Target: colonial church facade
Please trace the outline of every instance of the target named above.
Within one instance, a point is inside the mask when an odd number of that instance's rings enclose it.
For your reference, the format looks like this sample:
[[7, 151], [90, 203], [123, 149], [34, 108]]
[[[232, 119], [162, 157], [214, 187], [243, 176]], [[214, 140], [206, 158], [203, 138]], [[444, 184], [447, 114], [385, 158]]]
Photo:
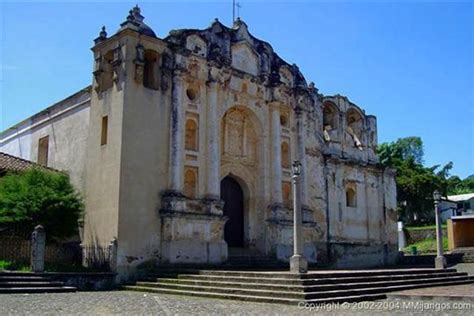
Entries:
[[134, 7], [115, 35], [108, 37], [104, 28], [92, 48], [94, 61], [92, 85], [3, 132], [1, 136], [1, 151], [69, 172], [72, 182], [83, 195], [86, 206], [82, 242], [84, 246], [107, 245], [115, 239], [118, 247], [117, 268], [120, 273], [129, 273], [139, 264], [153, 259], [157, 264], [196, 263], [218, 264], [227, 261], [229, 249], [239, 249], [285, 261], [292, 255], [292, 205], [291, 162], [298, 159], [302, 164], [300, 196], [302, 202], [304, 253], [309, 262], [329, 262], [337, 266], [361, 267], [393, 263], [397, 255], [396, 208], [396, 191], [393, 172], [381, 166], [375, 153], [377, 142], [377, 120], [342, 95], [324, 96], [312, 83], [308, 84], [297, 66], [281, 59], [269, 44], [252, 36], [244, 22], [238, 19], [230, 29], [216, 19], [206, 30], [188, 29], [171, 31], [167, 38], [158, 38], [150, 27], [145, 24], [139, 8]]

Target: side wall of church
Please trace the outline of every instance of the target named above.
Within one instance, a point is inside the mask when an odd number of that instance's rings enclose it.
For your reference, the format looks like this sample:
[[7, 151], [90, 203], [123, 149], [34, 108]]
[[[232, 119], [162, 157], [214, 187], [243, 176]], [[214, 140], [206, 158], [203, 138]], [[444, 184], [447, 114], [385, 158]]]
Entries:
[[0, 151], [34, 162], [38, 162], [39, 144], [41, 139], [47, 139], [48, 144], [44, 149], [47, 153], [47, 166], [58, 170], [65, 171], [69, 174], [72, 184], [84, 195], [85, 181], [85, 176], [86, 146], [89, 124], [89, 118], [90, 96], [89, 89], [85, 89], [22, 122], [3, 132], [0, 136]]

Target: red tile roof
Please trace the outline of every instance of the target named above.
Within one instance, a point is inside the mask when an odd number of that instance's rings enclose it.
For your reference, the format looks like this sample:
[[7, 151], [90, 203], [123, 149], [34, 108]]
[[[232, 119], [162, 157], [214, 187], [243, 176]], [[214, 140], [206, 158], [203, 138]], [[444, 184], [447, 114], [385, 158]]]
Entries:
[[0, 152], [0, 173], [3, 173], [9, 171], [16, 171], [14, 172], [24, 171], [30, 168], [34, 167], [38, 167], [51, 170], [53, 171], [57, 171], [57, 170], [47, 167], [42, 166], [38, 164], [18, 157], [7, 154], [3, 152]]

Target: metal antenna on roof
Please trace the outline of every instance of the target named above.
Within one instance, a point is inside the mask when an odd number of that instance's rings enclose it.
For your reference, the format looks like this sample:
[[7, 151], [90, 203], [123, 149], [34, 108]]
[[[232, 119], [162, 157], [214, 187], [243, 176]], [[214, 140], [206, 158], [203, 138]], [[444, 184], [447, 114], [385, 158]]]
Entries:
[[236, 3], [237, 11], [237, 18], [240, 18], [240, 10], [242, 6], [241, 6], [239, 2]]
[[235, 0], [233, 0], [233, 4], [232, 19], [232, 23], [236, 22], [235, 21], [235, 4], [236, 6]]
[[233, 0], [232, 22], [234, 23], [236, 20], [236, 7], [237, 9], [237, 18], [240, 18], [240, 10], [242, 6], [241, 5], [238, 1], [237, 3], [236, 0]]

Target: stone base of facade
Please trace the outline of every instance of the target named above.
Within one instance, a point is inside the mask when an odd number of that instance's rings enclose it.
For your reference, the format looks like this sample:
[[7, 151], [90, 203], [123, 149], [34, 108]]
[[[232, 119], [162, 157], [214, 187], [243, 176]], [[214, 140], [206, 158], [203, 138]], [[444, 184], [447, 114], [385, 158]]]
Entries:
[[330, 265], [335, 268], [362, 268], [379, 267], [396, 264], [398, 257], [398, 250], [397, 245], [389, 245], [370, 243], [333, 242], [328, 246]]
[[188, 264], [193, 263], [216, 264], [222, 263], [226, 261], [228, 256], [227, 249], [227, 245], [224, 241], [216, 242], [209, 242], [197, 240], [176, 240], [174, 241], [164, 241], [162, 244], [162, 263], [172, 263]]
[[161, 218], [161, 263], [180, 263], [184, 264], [193, 263], [218, 264], [226, 261], [228, 256], [228, 248], [223, 236], [224, 226], [227, 218], [222, 215], [222, 202], [216, 199], [196, 200], [188, 200], [178, 194], [170, 195], [164, 197], [163, 207], [160, 212]]
[[[289, 262], [292, 255], [293, 257], [293, 222], [288, 220], [269, 220], [267, 223], [267, 255], [274, 256], [280, 261]], [[307, 223], [303, 223], [303, 237], [304, 242], [303, 247], [303, 252], [304, 256], [309, 263], [317, 263], [317, 251], [316, 244], [311, 240], [315, 240], [312, 237], [314, 231], [314, 223], [309, 222]]]

